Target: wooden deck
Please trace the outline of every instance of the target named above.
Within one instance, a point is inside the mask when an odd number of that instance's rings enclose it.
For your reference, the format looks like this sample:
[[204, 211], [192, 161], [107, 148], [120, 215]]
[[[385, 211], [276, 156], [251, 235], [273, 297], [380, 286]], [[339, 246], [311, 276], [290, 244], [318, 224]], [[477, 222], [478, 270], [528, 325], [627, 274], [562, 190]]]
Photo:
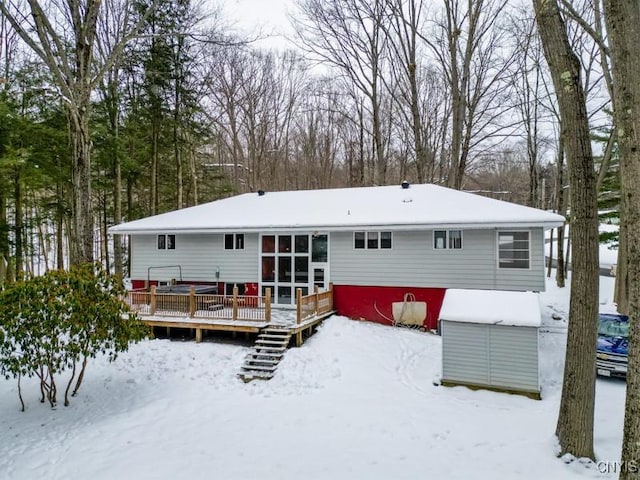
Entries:
[[239, 296], [236, 288], [231, 296], [211, 294], [196, 294], [193, 287], [188, 294], [174, 293], [157, 293], [154, 286], [150, 291], [136, 290], [128, 292], [126, 300], [131, 311], [138, 314], [143, 322], [152, 327], [180, 328], [194, 330], [196, 342], [202, 341], [203, 331], [223, 331], [251, 333], [256, 334], [262, 329], [269, 327], [285, 328], [291, 331], [296, 345], [300, 346], [313, 329], [326, 318], [334, 313], [333, 306], [333, 290], [331, 286], [328, 291], [321, 292], [317, 290], [310, 295], [302, 296], [302, 291], [298, 288], [295, 309], [272, 309], [270, 289], [266, 289], [266, 296]]

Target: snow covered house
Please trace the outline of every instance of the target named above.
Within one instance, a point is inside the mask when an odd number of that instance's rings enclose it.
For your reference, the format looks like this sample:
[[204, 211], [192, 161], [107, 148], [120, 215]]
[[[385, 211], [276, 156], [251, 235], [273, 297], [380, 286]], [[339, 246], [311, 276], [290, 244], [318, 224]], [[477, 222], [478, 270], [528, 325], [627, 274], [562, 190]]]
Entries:
[[131, 277], [134, 288], [176, 280], [181, 283], [216, 285], [219, 292], [230, 293], [234, 285], [240, 286], [240, 295], [260, 295], [270, 287], [275, 307], [293, 305], [298, 287], [305, 295], [317, 286], [321, 289], [333, 285], [335, 311], [345, 316], [388, 323], [404, 311], [408, 297], [414, 305], [423, 306], [424, 318], [420, 320], [426, 328], [435, 328], [445, 292], [448, 288], [520, 291], [544, 291], [544, 230], [564, 224], [564, 217], [540, 210], [429, 184], [411, 185], [404, 181], [402, 185], [298, 191], [248, 193], [110, 227], [110, 233], [131, 235]]

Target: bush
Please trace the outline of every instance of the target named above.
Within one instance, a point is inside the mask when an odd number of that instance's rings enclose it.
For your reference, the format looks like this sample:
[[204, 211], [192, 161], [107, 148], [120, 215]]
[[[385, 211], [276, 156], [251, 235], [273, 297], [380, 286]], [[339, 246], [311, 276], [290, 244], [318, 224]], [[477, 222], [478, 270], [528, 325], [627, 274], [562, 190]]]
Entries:
[[105, 273], [101, 268], [88, 264], [65, 271], [51, 271], [43, 276], [5, 286], [0, 292], [0, 372], [7, 379], [18, 379], [18, 393], [23, 412], [24, 408], [20, 383], [22, 377], [39, 377], [42, 402], [48, 401], [53, 408], [56, 404], [58, 390], [56, 380], [66, 371], [71, 370], [64, 393], [64, 406], [68, 405], [72, 384], [76, 380], [71, 396], [76, 395], [82, 383], [89, 358], [95, 358], [98, 352], [108, 356], [109, 361], [114, 361], [119, 353], [127, 350], [130, 344], [146, 338], [151, 332], [134, 314], [130, 313], [123, 299], [125, 291], [120, 280]]

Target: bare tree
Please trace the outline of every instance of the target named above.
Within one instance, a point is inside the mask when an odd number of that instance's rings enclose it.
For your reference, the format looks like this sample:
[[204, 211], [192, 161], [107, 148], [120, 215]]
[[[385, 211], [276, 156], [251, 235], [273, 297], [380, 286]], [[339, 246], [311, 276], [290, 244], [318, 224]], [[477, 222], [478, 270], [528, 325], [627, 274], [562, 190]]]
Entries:
[[529, 174], [529, 195], [527, 203], [533, 207], [540, 207], [539, 176], [542, 138], [540, 125], [542, 112], [542, 105], [540, 99], [544, 93], [543, 81], [545, 81], [543, 67], [543, 54], [538, 35], [535, 31], [535, 20], [527, 16], [527, 12], [521, 11], [513, 21], [513, 31], [517, 52], [516, 59], [513, 65], [513, 77], [512, 89], [514, 96], [515, 106], [523, 125]]
[[372, 175], [372, 182], [384, 185], [388, 166], [388, 157], [385, 145], [381, 113], [382, 98], [381, 83], [386, 37], [384, 24], [388, 21], [387, 0], [299, 0], [302, 18], [295, 21], [296, 29], [305, 49], [323, 62], [336, 67], [367, 100], [371, 117], [371, 137], [375, 162], [375, 170]]
[[598, 312], [598, 253], [597, 194], [585, 98], [581, 77], [580, 62], [570, 45], [565, 25], [556, 0], [533, 0], [538, 28], [557, 98], [561, 119], [563, 138], [567, 155], [572, 213], [572, 276], [568, 334], [562, 396], [556, 432], [560, 444], [561, 454], [570, 453], [576, 456], [594, 459], [593, 440], [593, 431], [595, 392], [595, 362]]
[[126, 42], [135, 35], [138, 26], [126, 26], [126, 32], [101, 65], [96, 66], [94, 62], [94, 46], [97, 34], [98, 19], [102, 2], [94, 0], [54, 0], [47, 4], [46, 12], [39, 0], [0, 0], [0, 11], [23, 40], [46, 64], [65, 103], [69, 120], [69, 129], [72, 147], [73, 216], [73, 229], [71, 237], [71, 262], [76, 263], [91, 262], [93, 258], [94, 237], [91, 186], [91, 134], [89, 126], [91, 111], [91, 93], [106, 71], [120, 54]]
[[[98, 90], [106, 107], [111, 137], [111, 156], [113, 164], [113, 181], [114, 223], [122, 223], [122, 189], [121, 156], [119, 146], [119, 140], [121, 117], [120, 75], [121, 71], [120, 59], [116, 58], [106, 70], [104, 75], [98, 84]], [[103, 64], [108, 63], [110, 53], [114, 50], [123, 37], [125, 26], [130, 24], [128, 17], [129, 13], [119, 0], [106, 0], [106, 7], [98, 19], [98, 32], [96, 38], [96, 58]], [[123, 275], [123, 250], [122, 239], [120, 235], [114, 235], [114, 268], [116, 274]]]
[[421, 35], [436, 57], [448, 84], [451, 103], [450, 171], [448, 177], [448, 185], [458, 189], [462, 188], [464, 177], [472, 150], [496, 135], [506, 127], [500, 123], [506, 107], [502, 97], [503, 81], [513, 58], [511, 54], [503, 56], [506, 31], [500, 28], [499, 21], [507, 5], [507, 0], [479, 0], [471, 3], [460, 0], [445, 0], [442, 16], [433, 20], [433, 35]]
[[433, 170], [434, 156], [428, 152], [423, 136], [424, 132], [421, 104], [419, 76], [420, 72], [418, 44], [420, 40], [419, 34], [422, 20], [422, 0], [387, 0], [392, 14], [389, 25], [382, 25], [389, 30], [387, 34], [389, 38], [388, 44], [392, 57], [395, 61], [389, 63], [394, 81], [392, 85], [387, 84], [387, 89], [394, 91], [392, 96], [400, 104], [399, 112], [409, 126], [412, 134], [413, 153], [415, 157], [416, 176], [419, 183], [424, 183], [428, 178], [428, 172]]
[[[637, 2], [621, 2], [610, 0], [604, 0], [604, 9], [611, 54], [615, 105], [614, 113], [620, 159], [621, 191], [622, 204], [621, 213], [621, 223], [626, 230], [626, 259], [628, 290], [628, 303], [630, 319], [630, 333], [629, 356], [622, 460], [624, 465], [632, 465], [640, 456], [640, 277], [640, 195], [637, 188], [640, 183], [640, 152], [638, 141], [640, 134], [640, 62], [636, 56], [640, 45], [640, 7]], [[620, 479], [638, 478], [638, 472], [628, 468], [621, 471]]]
[[[0, 14], [0, 101], [4, 102], [8, 93], [10, 72], [16, 45], [16, 34], [10, 27], [8, 20]], [[7, 215], [7, 192], [8, 186], [1, 185], [0, 192], [0, 284], [6, 279], [12, 280], [13, 276], [13, 271], [10, 260], [9, 225]], [[3, 154], [3, 147], [0, 143], [0, 155]]]

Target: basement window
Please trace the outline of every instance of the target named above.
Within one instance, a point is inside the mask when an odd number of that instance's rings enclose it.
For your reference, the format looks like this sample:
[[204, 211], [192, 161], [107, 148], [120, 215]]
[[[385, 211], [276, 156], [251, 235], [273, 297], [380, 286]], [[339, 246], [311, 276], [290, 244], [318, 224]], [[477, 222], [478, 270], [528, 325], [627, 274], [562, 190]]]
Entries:
[[244, 250], [244, 234], [224, 234], [224, 246], [225, 250]]
[[176, 240], [174, 235], [167, 235], [163, 234], [157, 236], [157, 250], [175, 250]]
[[434, 249], [462, 249], [462, 230], [435, 230], [433, 236], [434, 241], [433, 246]]

